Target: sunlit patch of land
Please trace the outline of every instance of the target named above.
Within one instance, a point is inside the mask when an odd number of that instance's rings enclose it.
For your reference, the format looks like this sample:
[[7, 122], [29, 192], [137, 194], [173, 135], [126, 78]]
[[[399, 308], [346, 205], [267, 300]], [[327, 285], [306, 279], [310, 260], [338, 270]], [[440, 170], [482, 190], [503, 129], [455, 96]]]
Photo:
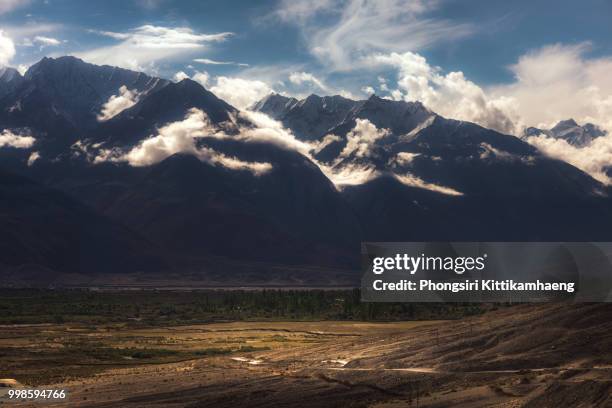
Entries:
[[[148, 323], [133, 318], [107, 319], [97, 324], [75, 321], [38, 324], [7, 324], [2, 326], [0, 340], [0, 378], [11, 379], [25, 386], [44, 386], [69, 390], [69, 402], [51, 403], [45, 406], [118, 407], [219, 407], [253, 406], [304, 407], [487, 407], [566, 407], [569, 400], [574, 406], [603, 407], [610, 406], [612, 390], [612, 304], [542, 304], [482, 308], [485, 312], [452, 320], [372, 321], [346, 320], [300, 320], [264, 318], [254, 321], [217, 321], [176, 324], [163, 324], [169, 320], [148, 318]], [[458, 312], [449, 308], [448, 315]]]
[[225, 357], [238, 361], [250, 361], [253, 354], [302, 349], [346, 338], [357, 338], [370, 333], [398, 332], [422, 325], [435, 324], [435, 321], [384, 323], [331, 321], [315, 322], [271, 322], [237, 322], [163, 327], [135, 328], [122, 324], [109, 324], [101, 326], [74, 324], [45, 324], [3, 325], [0, 346], [3, 364], [0, 370], [0, 377], [10, 377], [30, 386], [56, 383], [90, 377], [107, 370], [117, 368], [187, 362]]

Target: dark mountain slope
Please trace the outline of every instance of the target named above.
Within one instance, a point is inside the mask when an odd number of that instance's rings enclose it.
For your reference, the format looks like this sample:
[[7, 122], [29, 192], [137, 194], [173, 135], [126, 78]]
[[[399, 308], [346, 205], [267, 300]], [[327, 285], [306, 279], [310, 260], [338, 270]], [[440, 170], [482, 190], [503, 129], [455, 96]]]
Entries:
[[4, 270], [25, 265], [34, 265], [59, 272], [88, 274], [97, 273], [124, 273], [141, 271], [148, 272], [167, 269], [167, 265], [157, 252], [160, 250], [133, 232], [114, 223], [106, 217], [98, 215], [87, 207], [62, 193], [0, 169], [0, 227], [3, 233], [0, 239], [0, 264]]
[[225, 142], [214, 147], [218, 150], [251, 161], [270, 162], [274, 168], [268, 173], [256, 177], [248, 171], [230, 170], [203, 162], [191, 155], [175, 155], [155, 165], [141, 168], [111, 164], [98, 165], [74, 164], [61, 170], [55, 164], [31, 169], [54, 186], [87, 203], [102, 213], [142, 234], [171, 252], [194, 256], [209, 254], [234, 258], [308, 264], [345, 266], [355, 261], [349, 254], [358, 249], [359, 223], [352, 210], [319, 169], [301, 155], [274, 146]]
[[9, 67], [0, 68], [0, 99], [6, 95], [14, 91], [24, 80], [22, 76], [16, 69]]
[[[612, 207], [606, 187], [583, 172], [564, 162], [546, 157], [532, 146], [515, 137], [498, 133], [471, 123], [445, 119], [428, 110], [419, 103], [391, 101], [374, 96], [357, 105], [330, 133], [340, 136], [340, 140], [329, 145], [315, 156], [339, 172], [358, 172], [365, 169], [372, 173], [371, 177], [355, 185], [342, 187], [342, 193], [358, 214], [364, 230], [363, 240], [379, 241], [430, 240], [604, 240], [612, 238]], [[342, 151], [347, 147], [348, 136], [360, 119], [366, 119], [378, 129], [387, 131], [386, 135], [367, 141], [367, 150]]]

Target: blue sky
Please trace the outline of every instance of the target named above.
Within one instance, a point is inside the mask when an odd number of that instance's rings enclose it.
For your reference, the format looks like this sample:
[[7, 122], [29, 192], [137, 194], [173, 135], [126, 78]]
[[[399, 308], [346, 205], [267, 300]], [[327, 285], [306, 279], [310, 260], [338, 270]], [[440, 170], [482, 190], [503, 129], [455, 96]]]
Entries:
[[612, 2], [605, 0], [574, 1], [396, 0], [314, 0], [216, 1], [127, 0], [93, 1], [59, 0], [0, 0], [0, 63], [24, 69], [44, 56], [75, 55], [92, 62], [123, 66], [170, 78], [192, 77], [239, 107], [245, 107], [270, 91], [302, 96], [312, 92], [362, 98], [373, 92], [388, 98], [424, 101], [429, 107], [447, 116], [474, 121], [509, 132], [518, 126], [545, 125], [570, 116], [612, 127], [612, 84], [605, 73], [612, 55]]

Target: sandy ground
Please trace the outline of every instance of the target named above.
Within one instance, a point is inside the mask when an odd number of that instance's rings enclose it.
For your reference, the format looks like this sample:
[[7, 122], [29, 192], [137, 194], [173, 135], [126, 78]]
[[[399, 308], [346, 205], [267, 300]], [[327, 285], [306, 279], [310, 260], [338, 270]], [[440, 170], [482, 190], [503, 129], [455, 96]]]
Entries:
[[[73, 379], [49, 386], [69, 390], [69, 402], [47, 403], [43, 406], [103, 407], [395, 407], [612, 407], [612, 305], [525, 305], [507, 308], [478, 317], [449, 322], [436, 322], [422, 325], [401, 323], [386, 324], [327, 322], [317, 323], [236, 323], [174, 328], [150, 329], [132, 337], [170, 338], [180, 343], [180, 339], [189, 338], [195, 343], [220, 338], [244, 341], [270, 345], [268, 350], [192, 359], [186, 361], [110, 368], [88, 377]], [[11, 403], [7, 406], [29, 406]]]

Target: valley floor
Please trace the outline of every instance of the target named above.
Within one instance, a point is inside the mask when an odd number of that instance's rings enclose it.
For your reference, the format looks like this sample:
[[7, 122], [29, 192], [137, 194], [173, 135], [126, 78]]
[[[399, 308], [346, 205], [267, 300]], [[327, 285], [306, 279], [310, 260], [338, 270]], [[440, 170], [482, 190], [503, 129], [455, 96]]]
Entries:
[[[69, 403], [48, 403], [43, 406], [100, 407], [233, 407], [241, 406], [310, 407], [606, 407], [612, 406], [612, 305], [547, 304], [514, 306], [459, 320], [383, 323], [326, 321], [322, 322], [238, 322], [147, 328], [112, 325], [106, 327], [60, 324], [2, 326], [0, 348], [4, 356], [0, 377], [14, 376], [20, 382], [69, 390]], [[11, 402], [8, 406], [27, 406]]]

